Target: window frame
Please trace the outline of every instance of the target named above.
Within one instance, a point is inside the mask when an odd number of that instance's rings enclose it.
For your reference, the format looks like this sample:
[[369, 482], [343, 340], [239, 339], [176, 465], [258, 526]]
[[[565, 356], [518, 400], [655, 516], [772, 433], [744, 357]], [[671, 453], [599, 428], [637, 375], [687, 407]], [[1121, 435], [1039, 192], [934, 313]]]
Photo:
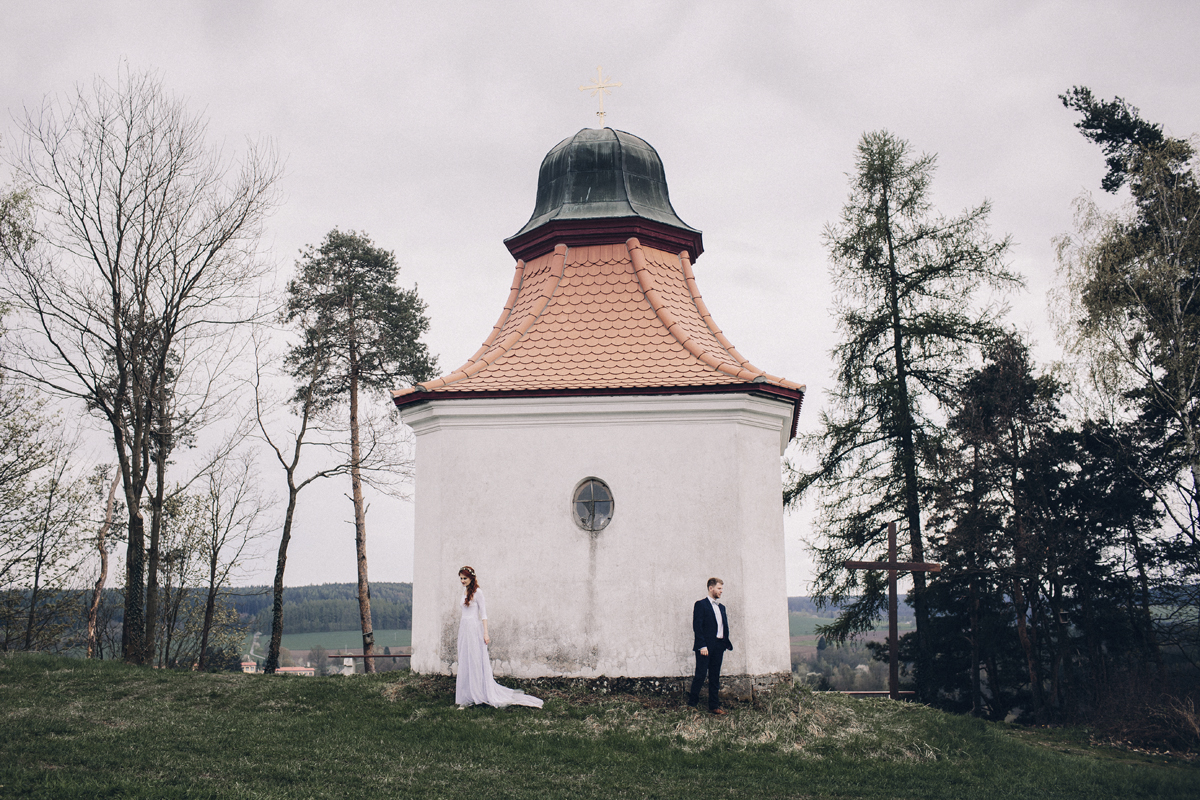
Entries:
[[[592, 476], [588, 476], [579, 481], [572, 492], [569, 509], [571, 517], [577, 528], [588, 533], [598, 533], [606, 529], [615, 516], [615, 496], [610, 486], [602, 479]], [[607, 515], [602, 524], [596, 527], [595, 523], [596, 515], [595, 506], [596, 502], [606, 502], [610, 505]], [[593, 496], [587, 500], [580, 499], [585, 488], [590, 488], [597, 486], [602, 487], [607, 496], [606, 500], [598, 500], [594, 497], [594, 487], [592, 492]], [[583, 519], [577, 511], [577, 507], [581, 502], [590, 505], [590, 512], [588, 520]]]

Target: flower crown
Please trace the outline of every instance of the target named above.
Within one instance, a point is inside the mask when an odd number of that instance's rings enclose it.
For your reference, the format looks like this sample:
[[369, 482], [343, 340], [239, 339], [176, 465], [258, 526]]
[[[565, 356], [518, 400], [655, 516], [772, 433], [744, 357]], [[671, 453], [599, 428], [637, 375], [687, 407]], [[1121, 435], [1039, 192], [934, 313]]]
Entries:
[[459, 571], [460, 575], [464, 573], [471, 577], [476, 577], [476, 574], [473, 568], [469, 566], [463, 566]]

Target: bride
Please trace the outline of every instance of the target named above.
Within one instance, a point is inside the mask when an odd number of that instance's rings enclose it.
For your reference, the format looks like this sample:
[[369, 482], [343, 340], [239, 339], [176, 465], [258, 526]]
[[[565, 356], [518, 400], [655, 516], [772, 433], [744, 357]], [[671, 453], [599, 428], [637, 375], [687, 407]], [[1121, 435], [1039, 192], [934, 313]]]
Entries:
[[456, 702], [460, 709], [475, 704], [485, 704], [497, 707], [518, 705], [542, 708], [543, 701], [519, 691], [507, 688], [495, 682], [487, 648], [490, 643], [484, 597], [472, 567], [464, 566], [458, 574], [464, 589], [458, 638], [458, 667], [456, 687]]

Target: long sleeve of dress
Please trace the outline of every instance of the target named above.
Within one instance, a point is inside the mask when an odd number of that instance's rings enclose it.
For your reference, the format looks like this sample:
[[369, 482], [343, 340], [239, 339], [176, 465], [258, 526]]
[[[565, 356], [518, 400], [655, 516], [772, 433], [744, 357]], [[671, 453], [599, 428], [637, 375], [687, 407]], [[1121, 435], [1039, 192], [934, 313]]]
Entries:
[[477, 590], [471, 601], [478, 606], [478, 618], [481, 620], [486, 620], [488, 619], [486, 611], [485, 599], [482, 590]]

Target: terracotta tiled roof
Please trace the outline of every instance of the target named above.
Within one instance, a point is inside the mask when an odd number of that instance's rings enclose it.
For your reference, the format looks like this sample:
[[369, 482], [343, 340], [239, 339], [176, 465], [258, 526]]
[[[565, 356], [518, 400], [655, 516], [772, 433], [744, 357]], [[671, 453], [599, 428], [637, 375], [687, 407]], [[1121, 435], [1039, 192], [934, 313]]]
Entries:
[[588, 245], [569, 248], [565, 244], [528, 262], [518, 261], [509, 298], [489, 338], [465, 364], [448, 375], [393, 393], [397, 406], [442, 397], [493, 396], [497, 393], [640, 393], [666, 390], [697, 391], [764, 390], [793, 399], [799, 408], [804, 386], [768, 374], [750, 364], [719, 331], [699, 294], [687, 252], [675, 254], [643, 246], [634, 237], [621, 244]]

